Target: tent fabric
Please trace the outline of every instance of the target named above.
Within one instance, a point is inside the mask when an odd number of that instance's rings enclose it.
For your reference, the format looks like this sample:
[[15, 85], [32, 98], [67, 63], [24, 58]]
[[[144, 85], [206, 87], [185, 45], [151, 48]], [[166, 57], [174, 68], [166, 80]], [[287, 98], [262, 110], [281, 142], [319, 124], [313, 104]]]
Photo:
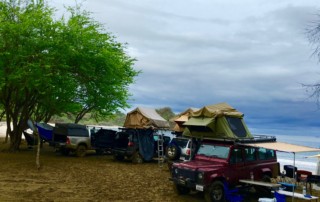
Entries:
[[152, 160], [154, 153], [154, 145], [153, 130], [146, 130], [144, 131], [138, 131], [139, 147], [139, 152], [142, 156], [144, 160], [148, 161]]
[[259, 147], [263, 148], [268, 149], [285, 152], [292, 153], [311, 152], [320, 152], [320, 149], [316, 148], [309, 147], [305, 146], [297, 145], [281, 142], [271, 142], [267, 143], [252, 143], [242, 144], [245, 145], [253, 147]]
[[229, 105], [230, 104], [224, 103], [219, 103], [217, 104], [206, 106], [196, 111], [193, 111], [191, 115], [193, 117], [213, 117], [226, 115], [238, 117], [243, 117], [243, 113], [242, 113], [238, 111], [234, 108]]
[[200, 138], [215, 138], [232, 139], [236, 139], [247, 138], [252, 139], [253, 137], [249, 131], [243, 119], [243, 113], [240, 112], [226, 103], [218, 103], [218, 104], [206, 106], [198, 110], [191, 113], [191, 118], [186, 122], [182, 125], [187, 127], [182, 135], [187, 136], [192, 136]]
[[169, 128], [170, 126], [168, 121], [167, 121], [156, 112], [155, 109], [138, 107], [127, 114], [126, 119], [124, 123], [124, 127], [129, 128]]
[[187, 122], [183, 124], [188, 127], [183, 131], [183, 136], [190, 136], [200, 138], [210, 138], [233, 139], [240, 139], [242, 138], [251, 139], [253, 138], [242, 118], [236, 118], [238, 122], [239, 122], [241, 126], [238, 126], [239, 129], [242, 128], [242, 134], [240, 135], [233, 131], [230, 126], [230, 122], [226, 119], [228, 118], [224, 116], [223, 117], [215, 118], [201, 118], [199, 117], [195, 118], [193, 117]]
[[214, 123], [215, 119], [213, 118], [209, 118], [203, 117], [205, 118], [197, 118], [191, 117], [187, 122], [182, 125], [187, 126], [207, 126], [213, 123]]
[[185, 126], [183, 126], [183, 122], [184, 124], [189, 118], [192, 112], [195, 111], [200, 110], [197, 108], [191, 108], [193, 107], [189, 108], [172, 119], [170, 120], [174, 122], [175, 122], [175, 127], [174, 125], [173, 131], [179, 132], [183, 132], [185, 128]]

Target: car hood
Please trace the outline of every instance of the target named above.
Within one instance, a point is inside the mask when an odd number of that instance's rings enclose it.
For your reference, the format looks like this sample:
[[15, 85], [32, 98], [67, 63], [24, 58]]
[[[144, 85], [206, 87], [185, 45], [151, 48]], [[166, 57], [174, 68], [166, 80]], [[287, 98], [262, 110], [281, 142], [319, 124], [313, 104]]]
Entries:
[[178, 163], [176, 163], [175, 162], [174, 167], [186, 169], [195, 170], [201, 170], [206, 171], [204, 170], [209, 170], [225, 166], [228, 163], [224, 160], [219, 159], [215, 160], [209, 160], [211, 161], [203, 160], [195, 160]]

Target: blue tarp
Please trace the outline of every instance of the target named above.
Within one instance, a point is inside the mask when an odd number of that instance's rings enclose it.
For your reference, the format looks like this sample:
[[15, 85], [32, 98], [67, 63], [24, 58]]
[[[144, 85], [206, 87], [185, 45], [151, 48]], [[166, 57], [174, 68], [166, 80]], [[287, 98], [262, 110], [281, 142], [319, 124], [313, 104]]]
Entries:
[[36, 123], [36, 127], [38, 128], [39, 135], [41, 139], [48, 142], [52, 141], [52, 135], [53, 129], [54, 127], [48, 124], [44, 123]]

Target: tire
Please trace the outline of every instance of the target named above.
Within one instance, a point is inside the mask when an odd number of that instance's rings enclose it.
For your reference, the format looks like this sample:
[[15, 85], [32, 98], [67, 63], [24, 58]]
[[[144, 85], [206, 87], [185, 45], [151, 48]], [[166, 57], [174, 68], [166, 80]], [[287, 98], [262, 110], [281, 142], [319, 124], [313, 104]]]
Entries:
[[139, 164], [143, 163], [143, 159], [140, 153], [138, 151], [134, 153], [132, 157], [132, 162], [138, 164]]
[[60, 151], [62, 155], [67, 156], [69, 155], [70, 151], [70, 150], [65, 148], [61, 148]]
[[95, 150], [97, 155], [102, 155], [104, 151], [101, 149], [97, 149]]
[[[274, 195], [271, 193], [271, 189], [266, 187], [260, 186], [254, 186], [254, 188], [257, 194], [262, 197], [271, 197]], [[266, 182], [271, 182], [271, 179], [269, 175], [263, 175], [262, 179], [261, 180], [261, 181]]]
[[205, 192], [205, 198], [206, 202], [226, 202], [225, 192], [223, 183], [220, 181], [214, 181]]
[[173, 186], [174, 192], [178, 194], [179, 195], [186, 195], [190, 193], [190, 188], [182, 186], [177, 184], [173, 184]]
[[120, 161], [124, 160], [124, 156], [119, 155], [115, 154], [113, 156], [114, 160], [116, 160]]
[[175, 160], [179, 159], [181, 154], [180, 148], [176, 145], [172, 144], [173, 145], [169, 145], [166, 150], [166, 154], [167, 158], [174, 161]]
[[79, 157], [84, 157], [86, 155], [86, 151], [87, 149], [85, 145], [79, 145], [76, 150], [76, 156]]

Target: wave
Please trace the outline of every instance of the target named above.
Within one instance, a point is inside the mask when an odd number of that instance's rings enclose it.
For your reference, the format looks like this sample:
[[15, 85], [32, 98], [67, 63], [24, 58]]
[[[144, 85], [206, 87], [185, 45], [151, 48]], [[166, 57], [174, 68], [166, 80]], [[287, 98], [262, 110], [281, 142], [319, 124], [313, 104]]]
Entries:
[[[295, 168], [296, 166], [298, 170], [304, 170], [309, 171], [313, 173], [316, 173], [317, 167], [317, 163], [313, 162], [302, 161], [296, 160], [295, 163]], [[293, 165], [293, 160], [287, 159], [278, 159], [278, 161], [280, 164], [280, 168], [281, 172], [282, 172], [284, 165]]]

